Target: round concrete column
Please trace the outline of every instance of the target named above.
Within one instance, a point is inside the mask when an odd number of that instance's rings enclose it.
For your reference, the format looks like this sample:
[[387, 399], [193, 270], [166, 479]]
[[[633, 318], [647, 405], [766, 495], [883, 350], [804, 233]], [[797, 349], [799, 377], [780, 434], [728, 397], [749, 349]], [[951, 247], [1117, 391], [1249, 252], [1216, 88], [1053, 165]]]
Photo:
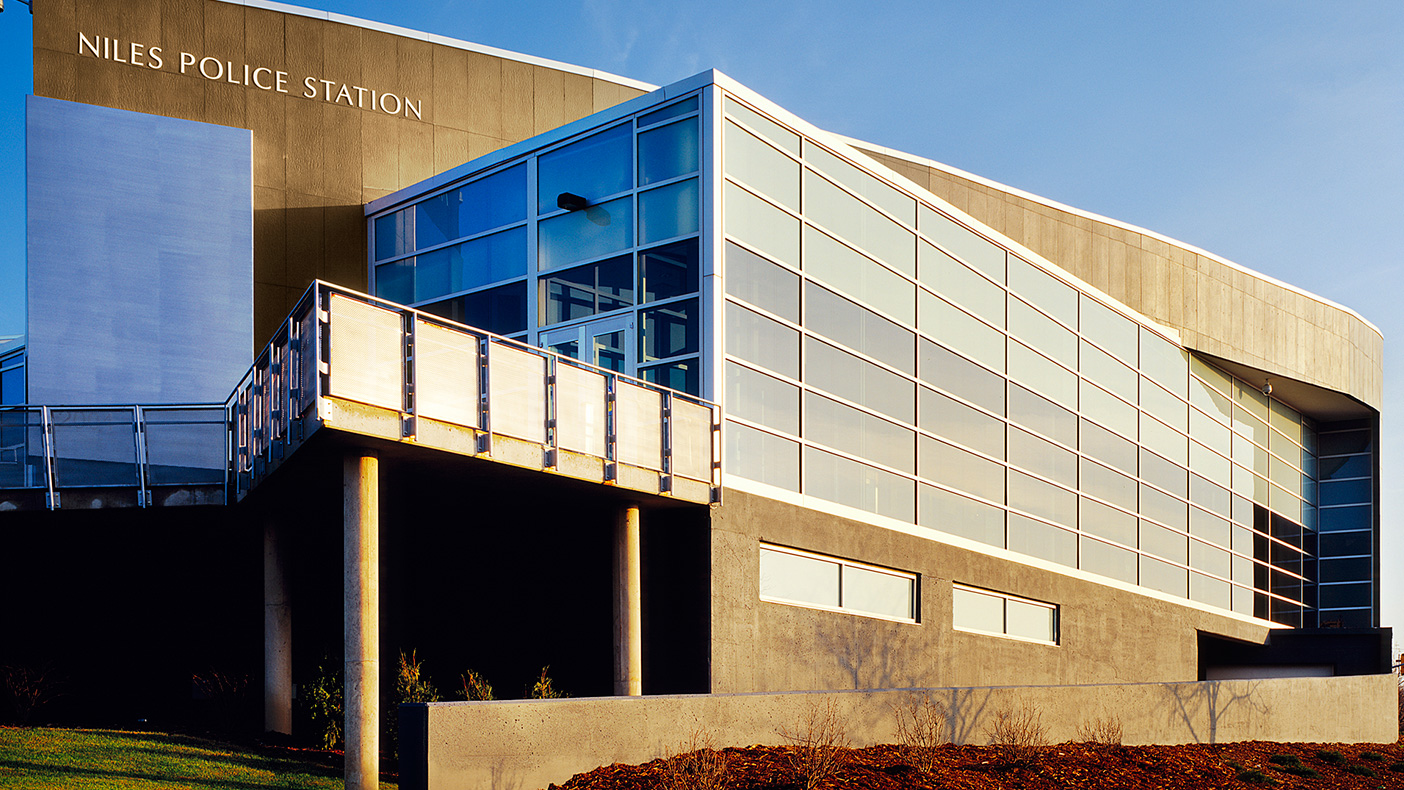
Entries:
[[614, 534], [614, 566], [615, 574], [614, 615], [615, 658], [614, 665], [614, 695], [638, 696], [642, 694], [642, 624], [641, 601], [640, 511], [637, 504], [621, 508], [616, 520]]
[[347, 790], [375, 790], [378, 786], [379, 685], [378, 648], [378, 459], [373, 453], [357, 452], [344, 458], [344, 697], [345, 783]]
[[285, 574], [285, 556], [279, 541], [279, 528], [272, 520], [264, 522], [263, 537], [264, 560], [264, 685], [265, 731], [291, 735], [292, 725], [291, 610], [286, 587]]

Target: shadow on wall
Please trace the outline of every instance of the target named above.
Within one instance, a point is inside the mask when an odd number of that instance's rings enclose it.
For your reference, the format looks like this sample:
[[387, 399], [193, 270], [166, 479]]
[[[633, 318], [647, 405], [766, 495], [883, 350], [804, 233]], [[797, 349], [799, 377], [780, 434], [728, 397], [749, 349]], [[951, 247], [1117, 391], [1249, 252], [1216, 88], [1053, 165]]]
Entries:
[[1231, 721], [1235, 723], [1242, 721], [1245, 727], [1252, 728], [1254, 716], [1269, 717], [1273, 711], [1270, 705], [1255, 698], [1260, 683], [1254, 682], [1244, 686], [1241, 681], [1231, 688], [1220, 681], [1206, 681], [1194, 683], [1164, 684], [1162, 688], [1169, 704], [1168, 719], [1171, 723], [1179, 722], [1196, 743], [1218, 743], [1221, 723], [1228, 723], [1227, 715], [1236, 709], [1236, 714]]
[[322, 205], [259, 207], [254, 212], [254, 339], [258, 350], [272, 336], [314, 279], [321, 279], [362, 292], [368, 289], [366, 223], [363, 207], [358, 204], [329, 204], [326, 198], [304, 197], [308, 202]]

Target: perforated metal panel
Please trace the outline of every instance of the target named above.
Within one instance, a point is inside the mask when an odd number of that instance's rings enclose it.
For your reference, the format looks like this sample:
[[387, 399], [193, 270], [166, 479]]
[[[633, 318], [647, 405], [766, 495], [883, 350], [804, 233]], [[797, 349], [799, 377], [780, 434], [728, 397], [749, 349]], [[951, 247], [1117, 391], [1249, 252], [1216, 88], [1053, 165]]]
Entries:
[[493, 342], [489, 351], [489, 402], [491, 426], [493, 431], [540, 443], [545, 440], [545, 357]]
[[661, 395], [655, 391], [621, 381], [616, 386], [616, 400], [618, 460], [624, 463], [655, 470], [661, 470], [662, 446]]
[[332, 294], [329, 301], [330, 323], [330, 395], [397, 410], [403, 406], [403, 333], [401, 316], [397, 313], [347, 298], [338, 294]]
[[606, 456], [606, 377], [602, 374], [565, 364], [559, 364], [557, 368], [557, 443], [561, 448], [600, 457]]
[[703, 406], [679, 399], [674, 399], [672, 405], [672, 428], [673, 474], [704, 481], [710, 481], [712, 441], [711, 428], [711, 410]]
[[415, 391], [417, 412], [420, 416], [473, 427], [479, 427], [479, 337], [439, 326], [416, 319], [415, 334]]

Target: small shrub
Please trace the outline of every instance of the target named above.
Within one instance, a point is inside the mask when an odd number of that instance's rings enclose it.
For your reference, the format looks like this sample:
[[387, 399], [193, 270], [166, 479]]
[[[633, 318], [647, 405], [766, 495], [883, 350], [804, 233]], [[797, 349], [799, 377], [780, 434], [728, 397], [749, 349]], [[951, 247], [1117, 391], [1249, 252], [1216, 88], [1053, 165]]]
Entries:
[[247, 698], [250, 681], [249, 675], [238, 675], [213, 669], [201, 674], [192, 674], [192, 692], [195, 699], [205, 701], [210, 715], [208, 723], [213, 730], [228, 733], [236, 732], [240, 727], [240, 714]]
[[1383, 755], [1370, 751], [1363, 752], [1359, 755], [1360, 759], [1374, 762], [1378, 762], [1384, 759]]
[[1047, 744], [1046, 730], [1041, 722], [1041, 714], [1036, 708], [1024, 707], [1016, 711], [1008, 708], [997, 711], [985, 731], [991, 744], [997, 747], [1004, 763], [1011, 766], [1022, 766], [1030, 764], [1036, 756], [1038, 748]]
[[896, 708], [898, 744], [899, 751], [905, 763], [924, 774], [934, 774], [937, 766], [937, 751], [939, 746], [947, 742], [948, 708], [943, 704], [934, 702], [929, 696], [923, 696], [911, 699], [905, 708]]
[[849, 743], [843, 721], [832, 698], [828, 698], [823, 704], [815, 703], [811, 705], [805, 716], [793, 729], [781, 728], [780, 735], [794, 745], [788, 752], [787, 757], [799, 783], [807, 790], [813, 790], [834, 774], [843, 762]]
[[1228, 766], [1236, 771], [1240, 771], [1243, 770], [1243, 765], [1235, 760], [1229, 760], [1225, 762]]
[[63, 681], [51, 667], [3, 666], [0, 670], [0, 686], [10, 701], [14, 722], [21, 725], [27, 724], [34, 712], [58, 697], [63, 696]]
[[1251, 784], [1274, 786], [1279, 782], [1258, 769], [1254, 768], [1240, 771], [1235, 777], [1241, 781]]
[[400, 704], [431, 702], [439, 701], [441, 698], [437, 690], [429, 680], [417, 658], [417, 651], [412, 650], [408, 656], [400, 650], [394, 697], [387, 708], [384, 720], [386, 727], [383, 739], [392, 758], [398, 758], [398, 712]]
[[490, 701], [495, 699], [493, 689], [484, 676], [473, 670], [469, 669], [460, 676], [462, 685], [460, 693], [463, 699], [471, 701]]
[[1389, 770], [1396, 772], [1404, 773], [1404, 762], [1395, 762], [1389, 766]]
[[1345, 768], [1345, 772], [1353, 774], [1368, 777], [1373, 777], [1377, 776], [1377, 772], [1373, 769], [1367, 766], [1361, 765], [1352, 765]]
[[1292, 766], [1285, 766], [1280, 769], [1284, 772], [1293, 775], [1308, 778], [1318, 778], [1322, 775], [1313, 768], [1303, 765], [1296, 765]]
[[1122, 743], [1123, 732], [1120, 719], [1114, 716], [1099, 718], [1086, 721], [1079, 725], [1077, 732], [1078, 741], [1106, 746], [1116, 746]]
[[1320, 759], [1324, 762], [1333, 765], [1343, 765], [1346, 761], [1344, 755], [1340, 752], [1332, 750], [1319, 750], [1315, 752], [1316, 757]]
[[303, 686], [301, 695], [308, 712], [316, 742], [323, 749], [336, 749], [342, 745], [343, 737], [342, 727], [344, 714], [342, 673], [327, 656], [318, 665], [316, 676]]
[[1284, 754], [1274, 754], [1269, 757], [1269, 762], [1282, 766], [1295, 767], [1301, 765], [1301, 761], [1296, 755]]
[[710, 733], [699, 729], [680, 745], [673, 755], [663, 760], [660, 781], [660, 790], [720, 790], [724, 789], [730, 756], [726, 751], [716, 749]]
[[566, 693], [555, 688], [552, 680], [548, 675], [549, 665], [542, 668], [540, 676], [527, 691], [527, 699], [552, 699], [569, 697]]

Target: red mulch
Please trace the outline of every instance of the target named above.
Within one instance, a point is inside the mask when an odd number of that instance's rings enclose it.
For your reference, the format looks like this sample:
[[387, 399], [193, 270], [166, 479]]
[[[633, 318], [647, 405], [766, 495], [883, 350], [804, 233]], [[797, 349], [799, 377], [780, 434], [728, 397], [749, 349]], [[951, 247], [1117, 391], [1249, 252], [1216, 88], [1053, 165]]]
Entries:
[[[868, 790], [1042, 790], [1054, 788], [1199, 790], [1203, 788], [1325, 788], [1351, 790], [1404, 787], [1404, 744], [1324, 744], [1246, 742], [1168, 746], [1102, 746], [1080, 743], [1067, 743], [1038, 748], [1036, 757], [1020, 767], [1006, 764], [993, 746], [941, 746], [935, 773], [918, 773], [904, 761], [898, 748], [890, 745], [847, 750], [847, 760], [818, 788], [861, 788]], [[785, 756], [793, 747], [756, 746], [724, 749], [729, 761], [725, 790], [802, 790]], [[640, 765], [615, 764], [579, 774], [555, 790], [656, 790], [663, 775], [663, 759]], [[1281, 755], [1297, 756], [1301, 766], [1319, 771], [1319, 779], [1293, 775], [1269, 759]], [[1254, 768], [1270, 778], [1270, 783], [1251, 783], [1237, 778], [1240, 773]], [[1317, 753], [1330, 751], [1341, 754], [1339, 764]], [[1369, 752], [1380, 756], [1379, 761], [1361, 757]], [[1374, 772], [1375, 776], [1362, 775], [1364, 768]]]

